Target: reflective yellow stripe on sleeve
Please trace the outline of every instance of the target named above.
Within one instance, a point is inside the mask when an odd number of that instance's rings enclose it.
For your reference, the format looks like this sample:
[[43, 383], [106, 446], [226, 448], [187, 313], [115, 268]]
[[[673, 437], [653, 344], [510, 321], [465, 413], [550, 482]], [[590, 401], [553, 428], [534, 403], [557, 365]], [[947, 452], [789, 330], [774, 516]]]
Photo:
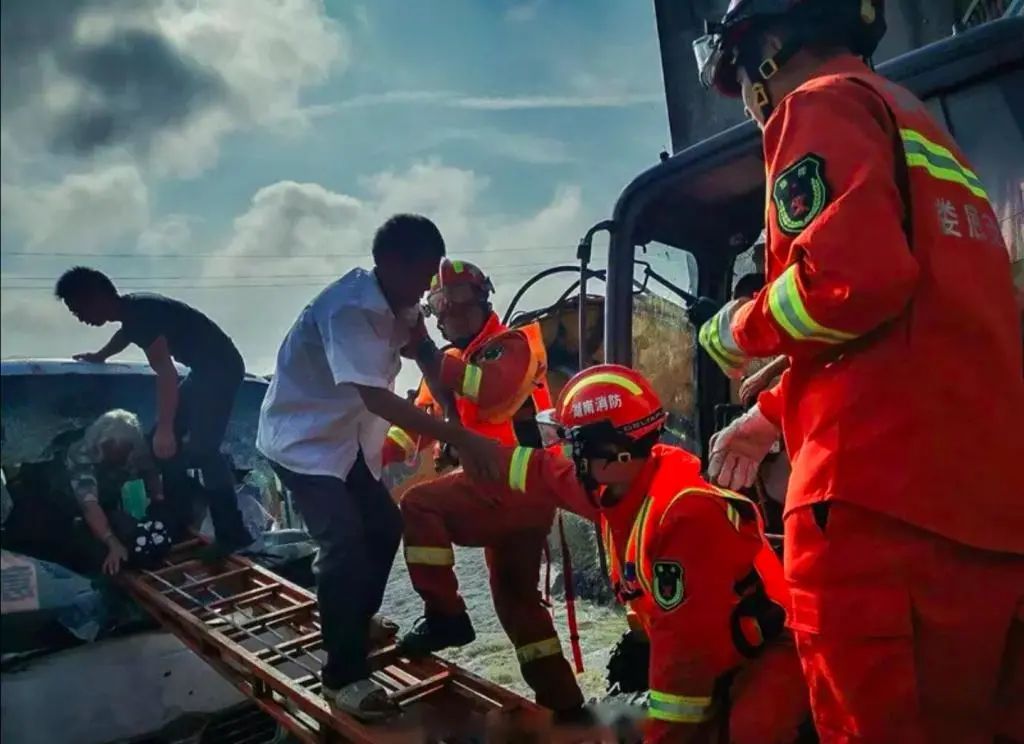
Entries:
[[698, 723], [708, 720], [712, 715], [712, 699], [708, 697], [692, 697], [677, 695], [651, 690], [648, 703], [648, 711], [651, 718], [674, 723]]
[[793, 264], [788, 268], [769, 286], [769, 309], [776, 322], [794, 339], [800, 341], [814, 341], [830, 344], [838, 344], [854, 339], [857, 335], [822, 326], [812, 318], [805, 307], [796, 278], [797, 265]]
[[645, 501], [634, 523], [627, 548], [627, 560], [631, 553], [636, 556], [635, 561], [637, 573], [637, 579], [647, 596], [653, 597], [652, 585], [650, 578], [645, 570], [647, 562], [645, 552], [645, 539], [647, 528], [648, 517], [653, 500], [649, 496]]
[[902, 129], [900, 131], [908, 166], [924, 169], [933, 178], [962, 185], [977, 197], [988, 200], [988, 196], [980, 180], [974, 172], [962, 164], [948, 148], [932, 141], [916, 130]]
[[533, 453], [532, 449], [524, 447], [517, 447], [513, 453], [510, 463], [508, 482], [510, 489], [516, 491], [525, 492], [529, 462]]
[[404, 550], [407, 564], [412, 565], [447, 566], [454, 566], [454, 553], [452, 548], [438, 547], [428, 547], [406, 546]]
[[558, 655], [562, 655], [562, 649], [558, 637], [552, 637], [547, 639], [524, 645], [517, 648], [516, 653], [520, 665], [525, 665], [531, 662], [545, 658]]
[[733, 337], [730, 324], [731, 314], [720, 312], [702, 325], [698, 333], [698, 340], [700, 344], [722, 370], [727, 374], [742, 369], [745, 363], [745, 359], [741, 350], [736, 343]]
[[405, 453], [407, 458], [414, 454], [416, 447], [414, 440], [401, 428], [396, 426], [391, 426], [388, 431], [387, 437], [401, 447]]
[[482, 371], [480, 367], [470, 364], [465, 367], [462, 384], [462, 392], [463, 396], [475, 402], [478, 397], [482, 379]]

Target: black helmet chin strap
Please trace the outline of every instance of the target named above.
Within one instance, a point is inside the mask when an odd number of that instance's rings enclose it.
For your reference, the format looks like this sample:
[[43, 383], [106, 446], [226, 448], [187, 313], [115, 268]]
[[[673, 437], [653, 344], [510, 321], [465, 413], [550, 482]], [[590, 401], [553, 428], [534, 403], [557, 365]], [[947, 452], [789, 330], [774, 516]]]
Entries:
[[775, 108], [766, 84], [803, 46], [802, 34], [794, 31], [789, 38], [776, 53], [766, 58], [761, 51], [761, 36], [757, 33], [748, 33], [737, 47], [737, 66], [743, 68], [752, 85], [752, 91], [755, 99], [754, 103], [762, 117], [766, 122]]

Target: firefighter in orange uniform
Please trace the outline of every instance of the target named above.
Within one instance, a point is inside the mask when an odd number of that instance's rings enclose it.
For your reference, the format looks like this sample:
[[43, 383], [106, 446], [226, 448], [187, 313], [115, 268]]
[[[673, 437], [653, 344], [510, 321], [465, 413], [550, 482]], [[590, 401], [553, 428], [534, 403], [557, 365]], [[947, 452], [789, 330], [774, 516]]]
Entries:
[[808, 695], [796, 650], [784, 626], [788, 597], [780, 561], [766, 541], [758, 508], [743, 496], [708, 484], [700, 475], [700, 460], [680, 448], [658, 444], [666, 416], [656, 393], [641, 374], [619, 365], [600, 365], [579, 373], [563, 388], [553, 418], [546, 419], [571, 446], [571, 460], [549, 450], [516, 449], [509, 458], [509, 488], [526, 492], [546, 492], [551, 500], [580, 511], [567, 497], [591, 503], [584, 516], [600, 516], [612, 581], [618, 598], [637, 619], [651, 642], [647, 742], [718, 742], [773, 744], [795, 741], [801, 724], [810, 718]]
[[786, 506], [786, 570], [793, 597], [792, 626], [807, 676], [817, 728], [824, 742], [990, 742], [997, 736], [1024, 742], [1024, 451], [1020, 319], [1014, 301], [1007, 250], [982, 181], [946, 130], [910, 92], [873, 73], [860, 58], [870, 56], [885, 30], [882, 0], [733, 0], [722, 22], [695, 44], [703, 81], [728, 95], [740, 96], [763, 130], [768, 186], [767, 287], [750, 302], [728, 304], [699, 331], [701, 345], [729, 375], [741, 374], [750, 358], [788, 354], [792, 365], [777, 387], [761, 394], [758, 405], [714, 438], [709, 471], [722, 486], [743, 487], [782, 428], [793, 465]]
[[[469, 643], [476, 638], [455, 577], [453, 544], [485, 547], [493, 600], [498, 618], [516, 649], [524, 679], [535, 692], [537, 702], [567, 719], [581, 715], [583, 699], [538, 588], [542, 555], [555, 513], [554, 504], [530, 494], [510, 494], [493, 484], [474, 484], [460, 469], [409, 489], [400, 504], [404, 520], [404, 550], [412, 585], [425, 601], [425, 617], [399, 642], [401, 651], [415, 656]], [[427, 301], [445, 337], [460, 351], [442, 358], [440, 386], [454, 393], [459, 417], [465, 427], [511, 446], [520, 440], [539, 444], [539, 437], [531, 415], [527, 430], [513, 425], [513, 417], [525, 404], [537, 410], [551, 406], [545, 379], [546, 358], [538, 325], [508, 330], [491, 309], [488, 298], [493, 288], [482, 272], [469, 262], [443, 260]]]

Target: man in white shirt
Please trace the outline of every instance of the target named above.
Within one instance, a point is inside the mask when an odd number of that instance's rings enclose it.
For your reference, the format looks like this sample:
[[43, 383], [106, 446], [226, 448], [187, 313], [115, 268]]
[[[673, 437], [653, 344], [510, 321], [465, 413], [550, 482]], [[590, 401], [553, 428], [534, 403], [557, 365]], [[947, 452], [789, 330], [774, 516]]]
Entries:
[[322, 291], [302, 312], [280, 347], [274, 375], [261, 410], [257, 444], [291, 492], [310, 533], [320, 546], [316, 564], [321, 625], [327, 658], [321, 673], [325, 697], [342, 710], [365, 720], [381, 719], [396, 710], [384, 691], [369, 679], [368, 653], [370, 622], [380, 605], [402, 532], [401, 514], [380, 479], [382, 449], [390, 423], [452, 444], [458, 449], [464, 469], [483, 480], [499, 480], [495, 445], [455, 424], [433, 418], [392, 392], [403, 354], [418, 360], [428, 380], [436, 376], [437, 349], [427, 336], [418, 304], [446, 251], [438, 227], [425, 217], [400, 213], [381, 225], [373, 239], [374, 270], [354, 269]]

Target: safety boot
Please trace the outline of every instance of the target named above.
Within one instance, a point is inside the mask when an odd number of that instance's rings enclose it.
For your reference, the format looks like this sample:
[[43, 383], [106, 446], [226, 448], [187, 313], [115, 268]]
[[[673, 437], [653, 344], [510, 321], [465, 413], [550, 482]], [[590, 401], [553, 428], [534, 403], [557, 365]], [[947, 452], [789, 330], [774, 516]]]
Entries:
[[473, 642], [476, 636], [469, 616], [464, 612], [452, 616], [448, 616], [427, 612], [415, 625], [412, 631], [403, 636], [398, 645], [398, 653], [410, 656], [424, 656], [444, 649], [463, 646]]

